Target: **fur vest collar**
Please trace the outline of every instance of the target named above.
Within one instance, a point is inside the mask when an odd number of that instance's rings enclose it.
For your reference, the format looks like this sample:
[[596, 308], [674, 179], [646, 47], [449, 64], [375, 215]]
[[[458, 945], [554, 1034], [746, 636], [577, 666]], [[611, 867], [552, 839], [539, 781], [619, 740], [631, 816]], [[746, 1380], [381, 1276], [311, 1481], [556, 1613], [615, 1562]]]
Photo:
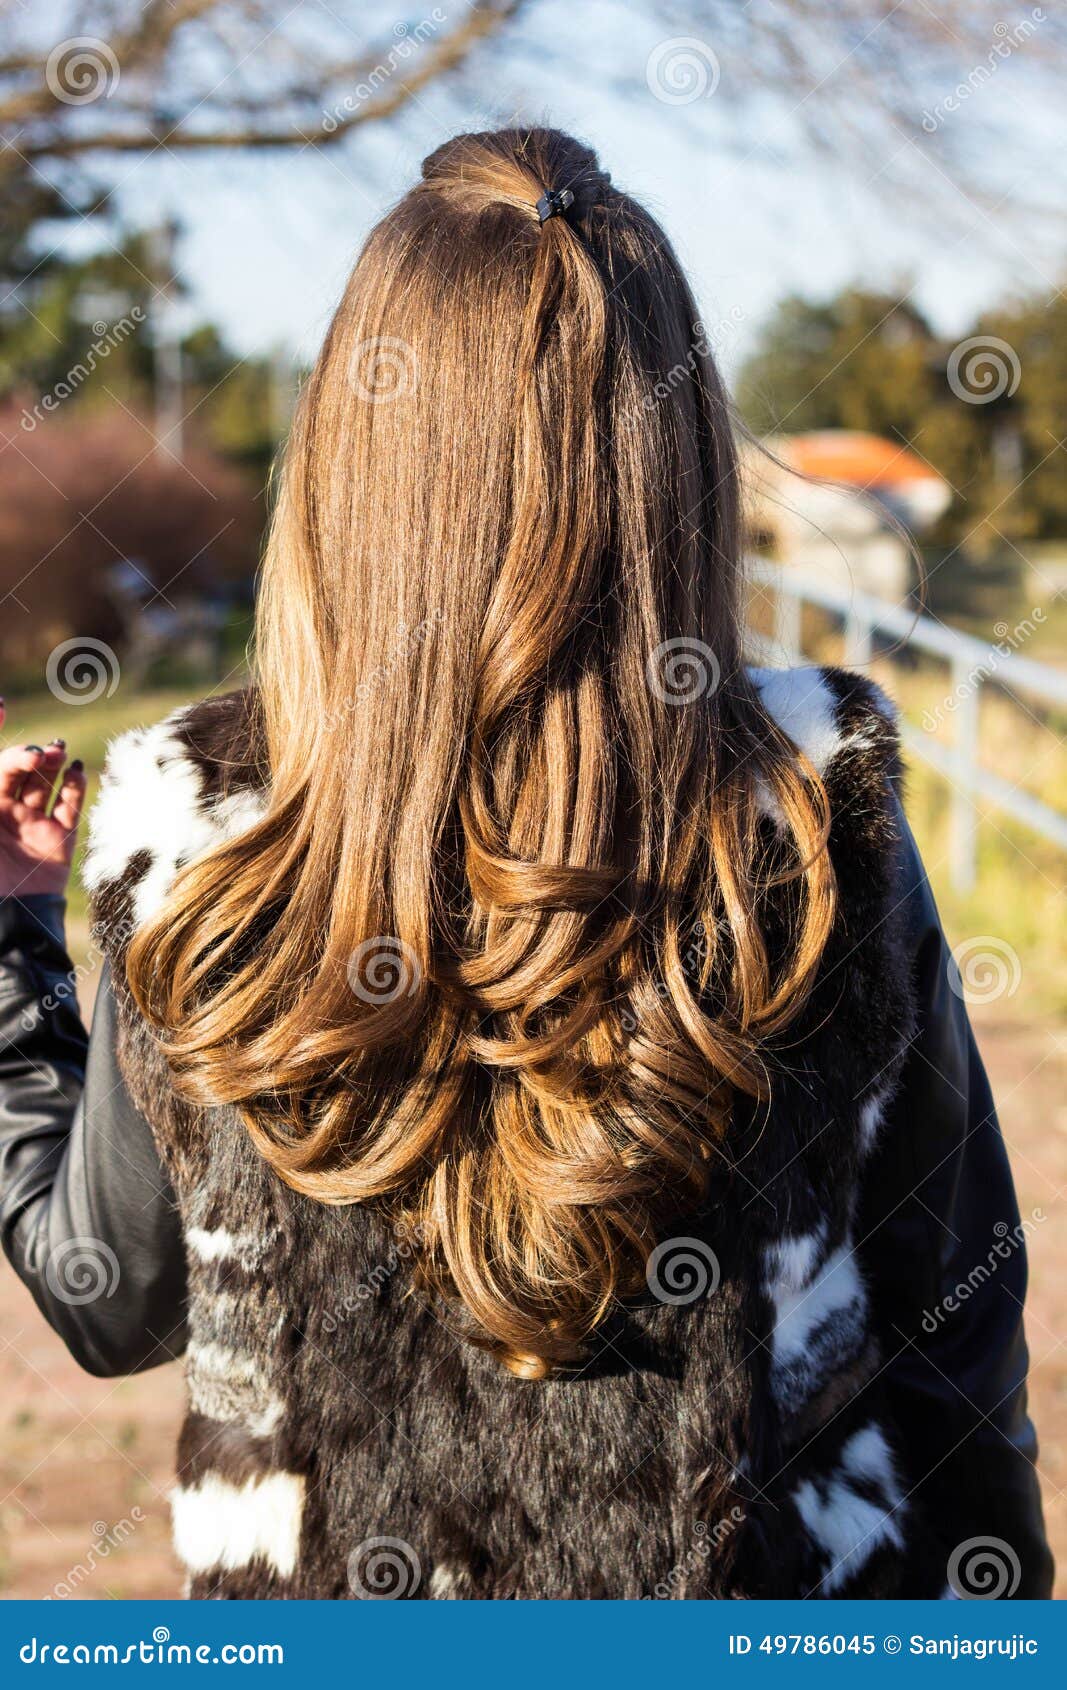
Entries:
[[920, 1528], [903, 1496], [853, 1220], [863, 1169], [913, 1027], [909, 962], [895, 913], [897, 743], [889, 707], [872, 684], [837, 670], [757, 671], [765, 704], [827, 781], [841, 909], [815, 994], [791, 1038], [768, 1118], [737, 1121], [728, 1176], [699, 1218], [686, 1220], [650, 1260], [648, 1300], [617, 1312], [576, 1375], [521, 1383], [459, 1337], [451, 1310], [411, 1295], [406, 1254], [373, 1207], [322, 1208], [290, 1191], [263, 1166], [232, 1110], [199, 1111], [175, 1097], [153, 1042], [122, 987], [126, 937], [160, 907], [178, 868], [261, 813], [267, 781], [251, 693], [210, 700], [115, 742], [92, 818], [86, 870], [97, 938], [111, 958], [121, 1011], [120, 1066], [172, 1174], [183, 1223], [189, 1279], [188, 1403], [173, 1497], [174, 1537], [195, 1597], [770, 1597], [938, 1594], [915, 1586]]

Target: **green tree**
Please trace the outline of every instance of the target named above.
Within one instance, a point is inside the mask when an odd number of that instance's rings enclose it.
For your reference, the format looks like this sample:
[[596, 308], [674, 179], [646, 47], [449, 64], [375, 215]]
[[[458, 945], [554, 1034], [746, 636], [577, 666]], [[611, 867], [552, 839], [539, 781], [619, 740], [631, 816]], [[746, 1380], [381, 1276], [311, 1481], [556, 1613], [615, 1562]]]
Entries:
[[[156, 336], [162, 331], [162, 281], [174, 292], [173, 279], [161, 276], [151, 239], [131, 234], [120, 248], [109, 247], [81, 261], [55, 261], [23, 282], [15, 306], [0, 318], [0, 403], [10, 399], [37, 427], [61, 409], [68, 417], [73, 406], [89, 414], [118, 407], [150, 418], [153, 413], [157, 389]], [[213, 324], [204, 323], [184, 335], [180, 341], [181, 407], [191, 436], [230, 459], [248, 465], [261, 485], [286, 420], [278, 391], [285, 378], [270, 360], [239, 357]]]
[[896, 296], [849, 289], [829, 301], [816, 303], [792, 295], [781, 302], [767, 324], [756, 350], [742, 369], [737, 398], [747, 422], [761, 433], [805, 431], [816, 428], [844, 428], [893, 435], [909, 435], [934, 401], [936, 376], [932, 361], [934, 337], [922, 314]]

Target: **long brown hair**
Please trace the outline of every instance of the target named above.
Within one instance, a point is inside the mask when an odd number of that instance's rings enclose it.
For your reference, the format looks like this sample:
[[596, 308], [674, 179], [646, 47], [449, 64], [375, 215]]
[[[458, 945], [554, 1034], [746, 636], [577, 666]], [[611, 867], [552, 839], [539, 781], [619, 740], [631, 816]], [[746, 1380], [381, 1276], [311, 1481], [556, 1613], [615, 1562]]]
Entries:
[[[165, 909], [130, 947], [129, 978], [140, 1007], [160, 1031], [178, 1089], [200, 1105], [236, 1104], [257, 1150], [291, 1187], [327, 1204], [377, 1201], [413, 1233], [422, 1283], [466, 1304], [469, 1334], [530, 1378], [572, 1361], [615, 1300], [633, 1293], [661, 1229], [700, 1197], [737, 1093], [765, 1094], [765, 1042], [795, 1015], [813, 978], [834, 914], [824, 791], [765, 713], [742, 664], [738, 476], [726, 402], [690, 292], [661, 229], [571, 137], [536, 128], [456, 137], [426, 160], [421, 179], [368, 237], [304, 393], [289, 446], [259, 596], [256, 668], [272, 782], [264, 819], [184, 870]], [[789, 886], [788, 945], [770, 954], [761, 919], [770, 886]], [[546, 189], [569, 191], [574, 204], [540, 224], [536, 206]], [[769, 855], [761, 815], [776, 814], [780, 848]]]

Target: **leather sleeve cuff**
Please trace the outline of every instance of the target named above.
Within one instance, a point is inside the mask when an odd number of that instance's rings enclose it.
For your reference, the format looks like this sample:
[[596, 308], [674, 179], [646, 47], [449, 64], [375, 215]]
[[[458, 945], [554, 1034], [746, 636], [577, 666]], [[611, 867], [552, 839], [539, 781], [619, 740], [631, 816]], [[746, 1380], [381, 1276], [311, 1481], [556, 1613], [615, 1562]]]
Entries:
[[38, 955], [42, 947], [46, 950], [56, 946], [65, 951], [66, 946], [65, 929], [66, 900], [63, 895], [41, 893], [22, 897], [14, 896], [0, 897], [0, 960], [4, 960], [12, 950]]

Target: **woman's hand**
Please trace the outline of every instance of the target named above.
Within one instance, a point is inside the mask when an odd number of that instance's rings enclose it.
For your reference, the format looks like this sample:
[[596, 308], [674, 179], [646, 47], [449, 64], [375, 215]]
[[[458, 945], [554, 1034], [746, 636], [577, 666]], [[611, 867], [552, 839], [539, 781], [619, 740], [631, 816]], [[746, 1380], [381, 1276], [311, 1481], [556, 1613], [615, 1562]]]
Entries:
[[[35, 746], [13, 747], [0, 751], [0, 897], [63, 892], [69, 876], [87, 781], [80, 760], [67, 766], [53, 801], [53, 790], [65, 758], [65, 742], [56, 738], [44, 749]], [[4, 708], [0, 701], [0, 729], [4, 720]]]

